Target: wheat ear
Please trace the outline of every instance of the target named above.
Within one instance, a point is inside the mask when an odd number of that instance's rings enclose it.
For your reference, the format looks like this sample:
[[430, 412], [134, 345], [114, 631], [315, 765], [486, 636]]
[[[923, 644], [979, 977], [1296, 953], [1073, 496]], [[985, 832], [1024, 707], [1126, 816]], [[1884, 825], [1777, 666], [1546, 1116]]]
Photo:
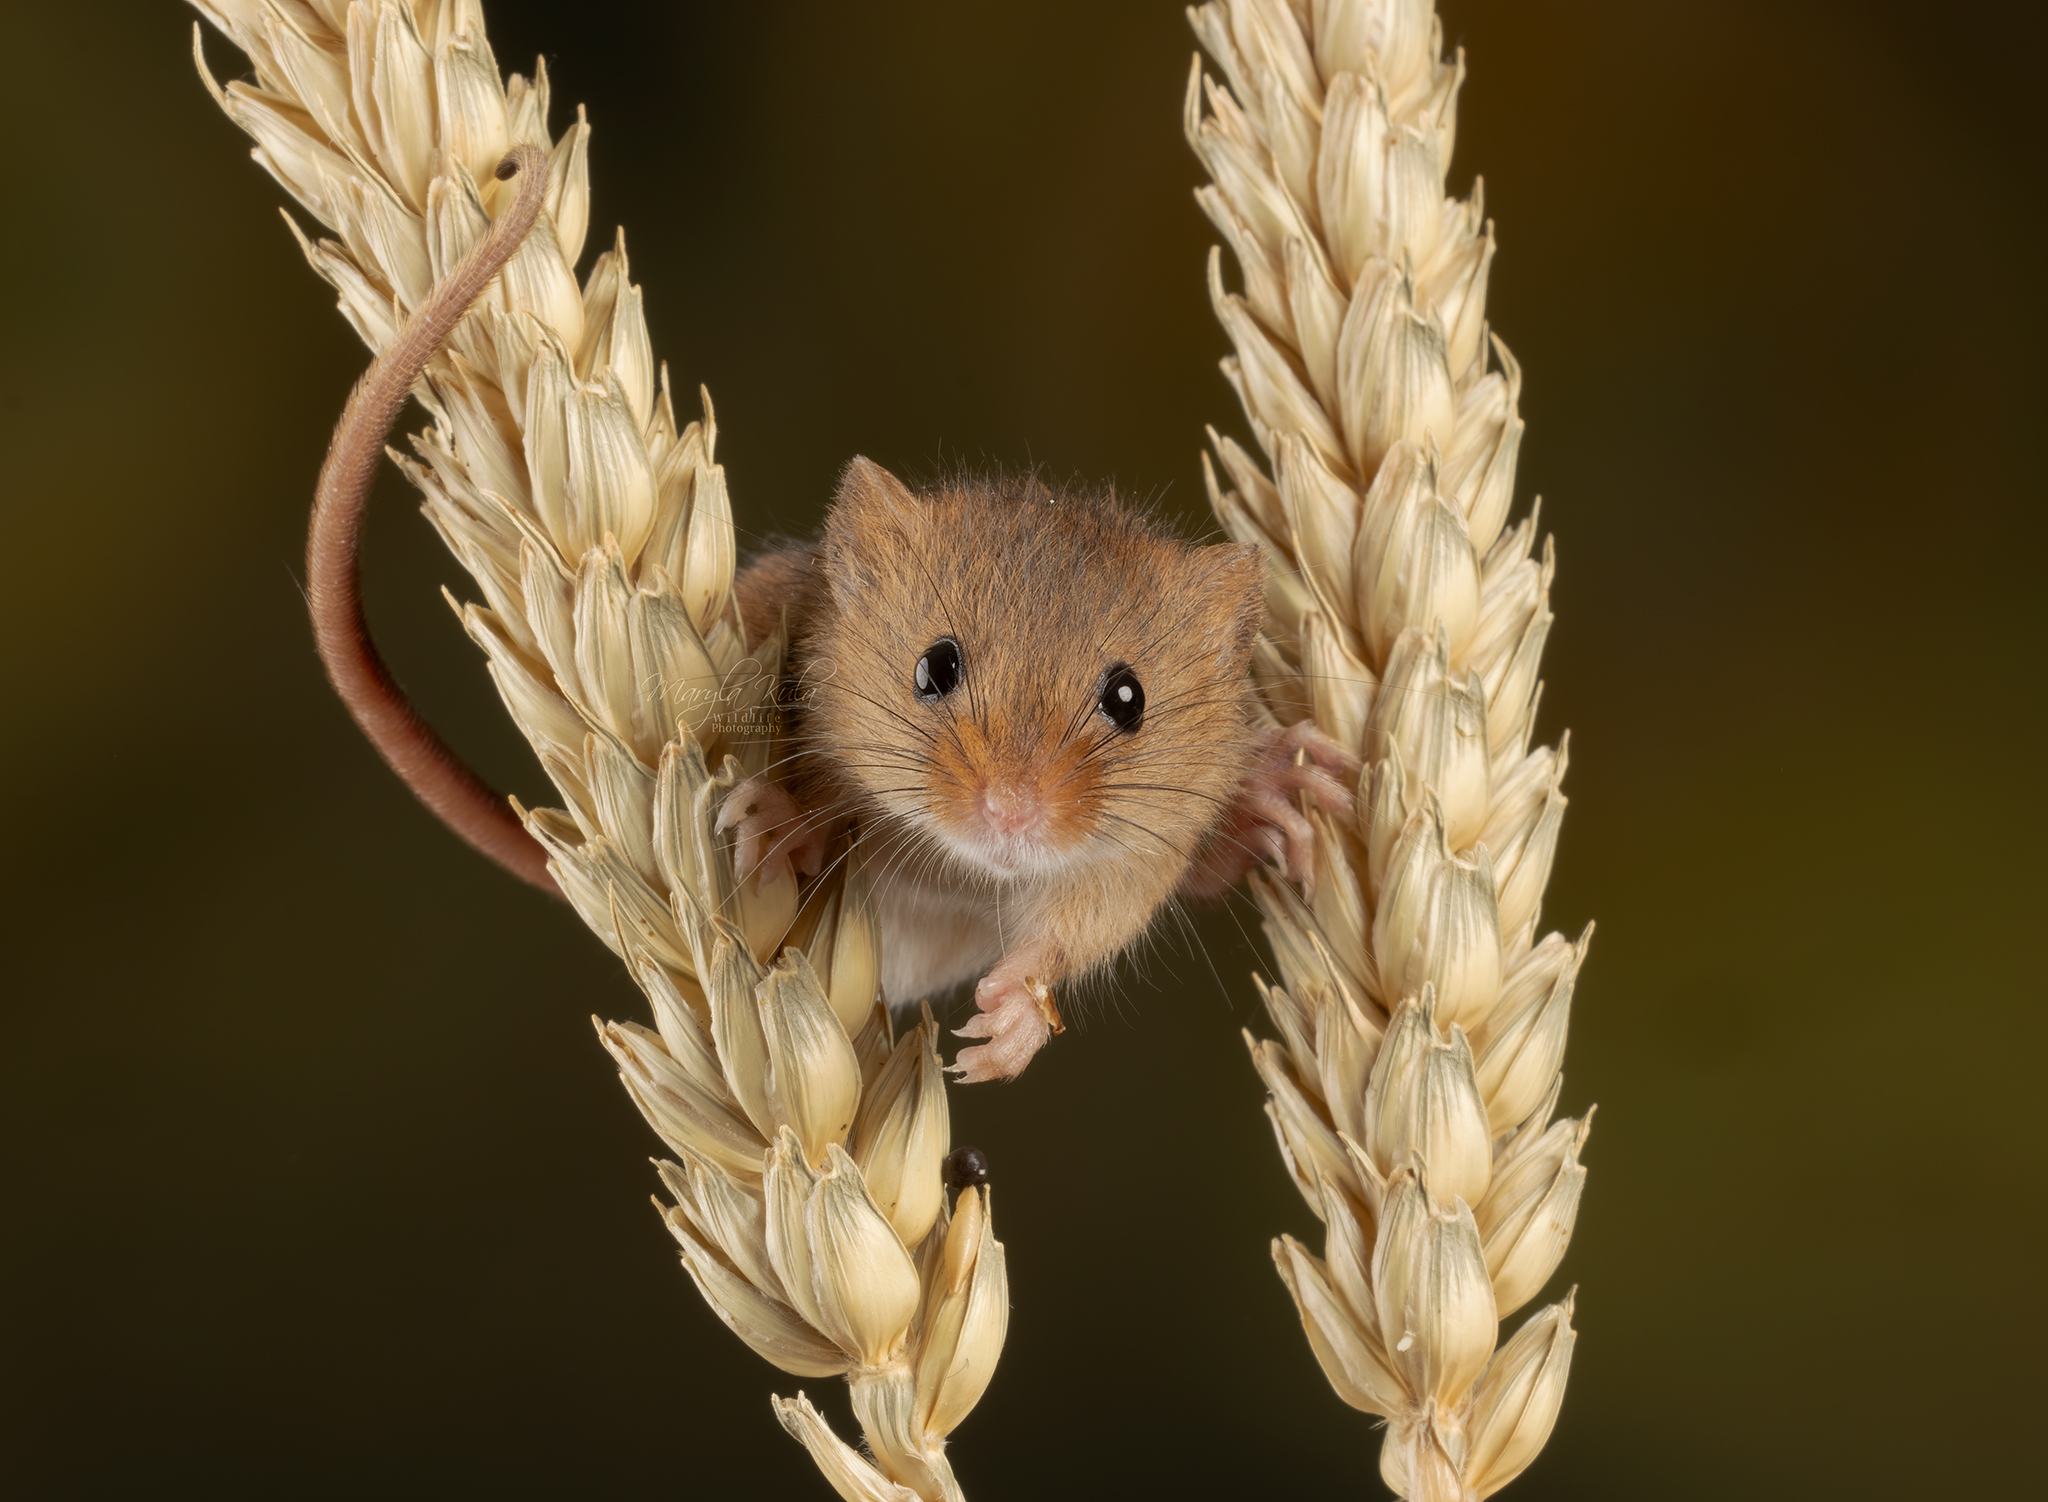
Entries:
[[[621, 236], [579, 287], [574, 272], [588, 220], [588, 123], [549, 136], [547, 72], [501, 79], [474, 0], [194, 0], [200, 12], [249, 56], [256, 82], [215, 83], [193, 34], [200, 74], [226, 113], [258, 142], [254, 156], [334, 238], [298, 242], [368, 346], [380, 354], [339, 431], [315, 511], [316, 621], [338, 688], [388, 702], [354, 597], [353, 544], [317, 535], [323, 521], [344, 531], [407, 384], [434, 421], [396, 461], [424, 496], [424, 510], [485, 598], [455, 608], [566, 807], [517, 812], [555, 884], [646, 991], [655, 1025], [596, 1024], [634, 1101], [676, 1159], [658, 1165], [674, 1204], [660, 1207], [694, 1283], [724, 1322], [761, 1356], [796, 1376], [846, 1376], [872, 1459], [839, 1440], [801, 1393], [773, 1408], [843, 1497], [855, 1499], [959, 1498], [944, 1442], [985, 1390], [1007, 1330], [1007, 1279], [985, 1185], [969, 1184], [947, 1205], [948, 1107], [932, 1018], [896, 1037], [878, 1000], [878, 937], [858, 862], [848, 860], [799, 900], [794, 880], [740, 885], [715, 819], [724, 794], [771, 759], [778, 639], [749, 654], [733, 590], [735, 539], [711, 413], [678, 429], [665, 369], [656, 365]], [[465, 271], [517, 245], [474, 302]], [[383, 750], [418, 751], [414, 729], [392, 720]], [[491, 820], [495, 801], [477, 784], [453, 794]], [[547, 179], [529, 229], [524, 220], [542, 160]], [[517, 868], [517, 842], [489, 853]]]
[[1563, 1256], [1585, 1178], [1578, 1156], [1590, 1119], [1553, 1121], [1574, 980], [1587, 946], [1536, 929], [1563, 812], [1564, 747], [1530, 749], [1554, 552], [1533, 556], [1535, 514], [1507, 529], [1519, 435], [1517, 365], [1484, 323], [1494, 239], [1480, 202], [1445, 197], [1463, 58], [1447, 62], [1430, 0], [1211, 0], [1188, 15], [1228, 86], [1191, 72], [1185, 127], [1213, 182], [1196, 195], [1239, 261], [1243, 293], [1225, 291], [1218, 249], [1208, 271], [1215, 309], [1237, 351], [1224, 362], [1267, 463], [1210, 431], [1229, 488], [1203, 456], [1214, 512], [1235, 539], [1261, 544], [1268, 563], [1269, 630], [1255, 662], [1264, 703], [1282, 723], [1307, 717], [1364, 759], [1354, 818], [1322, 820], [1315, 882], [1302, 889], [1265, 877], [1253, 884], [1283, 984], [1263, 992], [1279, 1041], [1248, 1041], [1288, 1171], [1326, 1229], [1323, 1257], [1285, 1236], [1273, 1253], [1323, 1371], [1344, 1401], [1387, 1420], [1380, 1472], [1394, 1491], [1417, 1502], [1487, 1497], [1522, 1471], [1550, 1435], [1574, 1348], [1570, 1298], [1533, 1316], [1496, 1352], [1498, 1324], [1542, 1289]]

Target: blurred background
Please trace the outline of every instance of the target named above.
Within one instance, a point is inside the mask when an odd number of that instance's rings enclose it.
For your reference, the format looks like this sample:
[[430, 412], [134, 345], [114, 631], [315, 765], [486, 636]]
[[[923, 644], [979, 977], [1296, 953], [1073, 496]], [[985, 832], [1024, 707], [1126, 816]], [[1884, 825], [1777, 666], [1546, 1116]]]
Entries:
[[[2042, 334], [2038, 10], [2012, 2], [1941, 12], [1895, 0], [1443, 0], [1447, 40], [1470, 50], [1454, 186], [1482, 173], [1500, 237], [1491, 318], [1527, 370], [1520, 510], [1538, 492], [1561, 551], [1541, 734], [1572, 730], [1572, 806], [1545, 920], [1600, 928], [1575, 1009], [1564, 1108], [1600, 1107], [1578, 1236], [1547, 1300], [1579, 1284], [1579, 1350], [1560, 1426], [1514, 1499], [2008, 1495], [2038, 1469], [2044, 981], [2025, 934], [2042, 906]], [[304, 511], [329, 428], [365, 356], [277, 219], [283, 198], [194, 78], [179, 4], [28, 6], [10, 24], [16, 109], [0, 415], [9, 542], [0, 555], [10, 820], [0, 1078], [0, 1488], [15, 1496], [109, 1496], [203, 1486], [216, 1495], [826, 1495], [766, 1400], [805, 1385], [849, 1429], [838, 1386], [774, 1373], [716, 1324], [647, 1203], [656, 1148], [590, 1033], [589, 1015], [640, 1017], [645, 1003], [574, 915], [485, 866], [417, 809], [352, 730], [318, 672], [299, 594]], [[557, 129], [579, 100], [595, 122], [593, 255], [620, 222], [679, 393], [709, 384], [742, 529], [807, 529], [852, 453], [916, 472], [968, 458], [1107, 479], [1199, 522], [1201, 424], [1244, 427], [1221, 375], [1179, 105], [1193, 39], [1170, 0], [486, 3], [500, 64], [553, 71]], [[1248, 907], [1159, 946], [1016, 1086], [955, 1092], [956, 1137], [989, 1153], [1016, 1317], [994, 1386], [953, 1447], [971, 1496], [1376, 1496], [1377, 1432], [1325, 1388], [1267, 1256], [1269, 1238], [1313, 1226], [1282, 1173], [1238, 1032], [1257, 1018]], [[462, 583], [394, 473], [375, 500], [366, 575], [378, 637], [427, 711], [502, 787], [548, 797], [437, 587]]]

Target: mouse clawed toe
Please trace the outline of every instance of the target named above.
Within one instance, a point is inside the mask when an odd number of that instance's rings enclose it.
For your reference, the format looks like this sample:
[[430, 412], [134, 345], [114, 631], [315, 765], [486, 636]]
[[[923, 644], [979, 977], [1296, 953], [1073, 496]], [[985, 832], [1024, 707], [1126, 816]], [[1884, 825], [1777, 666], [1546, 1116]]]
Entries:
[[1311, 808], [1335, 815], [1349, 812], [1354, 798], [1342, 779], [1354, 778], [1362, 766], [1361, 758], [1306, 719], [1268, 736], [1240, 794], [1240, 808], [1255, 823], [1277, 865], [1288, 877], [1313, 892], [1316, 831], [1294, 800], [1305, 794]]
[[959, 1052], [950, 1071], [964, 1084], [1016, 1077], [1052, 1036], [1065, 1030], [1050, 988], [1038, 979], [1000, 966], [976, 984], [975, 999], [979, 1012], [954, 1032], [957, 1037], [985, 1040]]
[[815, 876], [822, 868], [828, 836], [821, 827], [805, 818], [805, 812], [782, 784], [760, 776], [739, 782], [721, 804], [715, 826], [719, 832], [737, 830], [734, 851], [735, 875], [742, 882], [758, 877], [759, 886], [771, 884], [791, 868], [806, 876]]
[[1353, 800], [1343, 781], [1356, 775], [1363, 765], [1360, 758], [1306, 719], [1268, 736], [1254, 767], [1251, 783], [1261, 783], [1285, 796], [1306, 792], [1323, 811], [1335, 814], [1347, 811]]
[[1312, 890], [1315, 868], [1316, 827], [1295, 800], [1305, 794], [1310, 808], [1341, 815], [1350, 809], [1354, 798], [1342, 780], [1358, 773], [1361, 759], [1306, 720], [1260, 736], [1231, 806], [1183, 880], [1181, 894], [1199, 901], [1221, 899], [1263, 858], [1288, 878]]
[[1255, 821], [1251, 833], [1289, 878], [1298, 882], [1308, 882], [1313, 876], [1316, 833], [1313, 824], [1272, 784], [1251, 788], [1245, 801], [1247, 809]]
[[1291, 764], [1297, 751], [1304, 753], [1310, 763], [1336, 779], [1352, 776], [1362, 769], [1363, 761], [1357, 753], [1325, 733], [1310, 720], [1301, 720], [1272, 735], [1268, 753]]

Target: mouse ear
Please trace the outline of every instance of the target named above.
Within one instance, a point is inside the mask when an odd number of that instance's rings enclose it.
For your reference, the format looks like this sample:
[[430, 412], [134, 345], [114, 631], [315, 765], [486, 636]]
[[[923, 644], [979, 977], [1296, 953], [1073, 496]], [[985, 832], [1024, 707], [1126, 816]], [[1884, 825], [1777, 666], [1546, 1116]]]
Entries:
[[1193, 557], [1205, 613], [1206, 637], [1216, 643], [1216, 666], [1233, 675], [1245, 671], [1265, 616], [1264, 566], [1259, 545], [1228, 543], [1195, 548]]
[[874, 571], [874, 562], [893, 553], [910, 529], [920, 509], [917, 497], [901, 480], [865, 456], [855, 456], [843, 471], [824, 527], [826, 571], [838, 591], [862, 586]]
[[918, 498], [901, 480], [866, 456], [855, 456], [843, 470], [827, 520], [827, 532], [845, 530], [868, 536], [877, 528], [901, 529], [918, 508]]

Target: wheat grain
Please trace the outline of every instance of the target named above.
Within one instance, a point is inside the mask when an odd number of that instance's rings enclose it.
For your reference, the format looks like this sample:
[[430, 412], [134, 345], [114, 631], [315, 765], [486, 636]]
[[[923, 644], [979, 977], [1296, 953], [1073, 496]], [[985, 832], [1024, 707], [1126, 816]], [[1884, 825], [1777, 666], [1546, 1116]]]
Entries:
[[1562, 814], [1565, 747], [1530, 749], [1554, 552], [1533, 556], [1535, 514], [1507, 530], [1520, 425], [1517, 365], [1483, 320], [1494, 239], [1480, 202], [1446, 198], [1463, 56], [1447, 63], [1430, 0], [1209, 0], [1188, 16], [1228, 85], [1191, 73], [1185, 127], [1213, 182], [1196, 196], [1238, 259], [1243, 292], [1224, 289], [1219, 249], [1209, 263], [1211, 298], [1237, 353], [1223, 362], [1267, 463], [1210, 430], [1227, 486], [1204, 455], [1212, 506], [1227, 531], [1268, 558], [1269, 628], [1255, 662], [1265, 706], [1283, 724], [1307, 716], [1363, 757], [1355, 819], [1318, 820], [1322, 850], [1312, 886], [1253, 881], [1283, 984], [1263, 991], [1279, 1040], [1249, 1042], [1287, 1169], [1326, 1229], [1323, 1257], [1284, 1236], [1273, 1253], [1323, 1371], [1345, 1402], [1388, 1420], [1380, 1471], [1391, 1488], [1417, 1502], [1485, 1497], [1511, 1481], [1544, 1445], [1560, 1405], [1573, 1344], [1570, 1298], [1537, 1314], [1496, 1352], [1497, 1325], [1545, 1285], [1563, 1255], [1585, 1178], [1578, 1156], [1590, 1119], [1553, 1121], [1573, 985], [1587, 947], [1536, 930]]
[[[220, 85], [207, 73], [196, 27], [195, 58], [214, 99], [258, 143], [253, 155], [333, 237], [299, 244], [373, 352], [404, 342], [432, 355], [412, 390], [434, 421], [396, 461], [424, 495], [424, 510], [484, 596], [456, 610], [566, 806], [521, 813], [524, 826], [470, 836], [536, 880], [542, 868], [647, 993], [655, 1027], [598, 1022], [627, 1090], [676, 1160], [660, 1164], [665, 1217], [697, 1288], [729, 1327], [766, 1359], [796, 1376], [846, 1376], [873, 1460], [837, 1439], [800, 1393], [774, 1411], [847, 1499], [959, 1498], [944, 1443], [984, 1391], [1007, 1330], [1007, 1278], [984, 1187], [964, 1187], [949, 1211], [941, 1178], [950, 1128], [932, 1018], [896, 1037], [878, 998], [877, 936], [858, 862], [847, 862], [799, 905], [794, 879], [741, 887], [714, 819], [724, 792], [768, 762], [779, 640], [749, 653], [733, 590], [735, 539], [711, 413], [678, 428], [665, 367], [656, 364], [621, 236], [578, 286], [574, 273], [588, 226], [588, 123], [550, 136], [548, 76], [501, 78], [473, 0], [194, 0], [200, 12], [249, 56], [256, 82]], [[404, 386], [395, 352], [363, 383], [389, 400], [353, 403], [322, 485], [321, 504], [364, 486]], [[355, 612], [352, 543], [324, 586], [335, 609], [323, 656], [376, 664]], [[433, 318], [470, 302], [457, 266], [486, 239], [519, 248], [444, 340]], [[521, 196], [495, 172], [510, 151], [548, 178], [530, 233], [492, 232]], [[500, 817], [480, 788], [458, 793], [487, 823]]]

